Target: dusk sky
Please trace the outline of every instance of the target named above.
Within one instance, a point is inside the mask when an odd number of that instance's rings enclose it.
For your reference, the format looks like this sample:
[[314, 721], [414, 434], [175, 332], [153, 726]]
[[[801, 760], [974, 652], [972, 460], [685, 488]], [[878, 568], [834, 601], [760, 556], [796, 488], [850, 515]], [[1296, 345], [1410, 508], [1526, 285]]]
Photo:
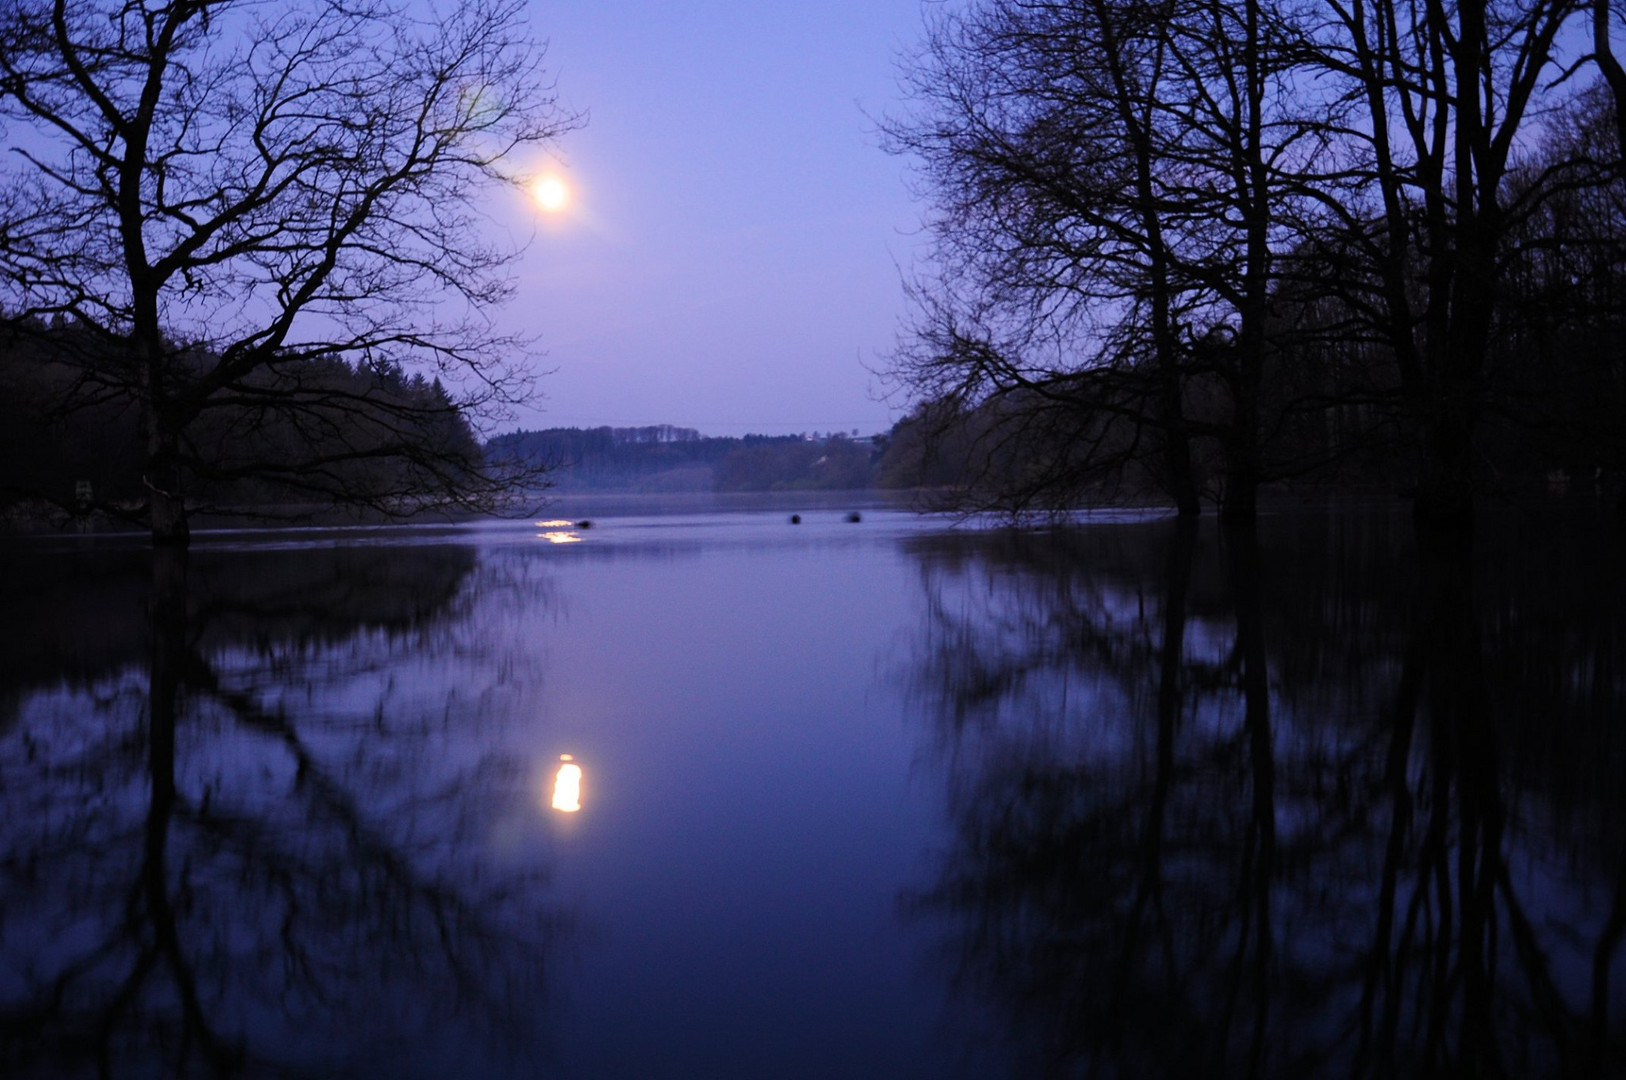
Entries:
[[878, 378], [908, 310], [901, 282], [921, 248], [922, 207], [908, 194], [908, 162], [881, 150], [876, 119], [902, 110], [899, 59], [919, 46], [926, 16], [948, 0], [531, 0], [528, 14], [563, 107], [581, 114], [585, 125], [564, 135], [536, 169], [565, 179], [570, 204], [554, 215], [517, 196], [497, 213], [529, 247], [517, 268], [518, 296], [500, 315], [505, 326], [533, 336], [542, 352], [539, 407], [520, 412], [500, 428], [672, 424], [721, 435], [858, 429], [866, 434], [888, 428], [908, 405]]
[[556, 168], [574, 190], [570, 208], [554, 216], [531, 212], [536, 236], [519, 268], [519, 295], [502, 317], [538, 337], [546, 354], [542, 409], [517, 418], [523, 427], [676, 424], [719, 435], [860, 429], [865, 434], [885, 429], [897, 415], [871, 372], [893, 345], [905, 306], [898, 271], [911, 260], [920, 212], [905, 190], [905, 163], [881, 151], [872, 118], [899, 107], [897, 58], [921, 36], [920, 0], [709, 0], [680, 4], [635, 0], [533, 3], [532, 20], [564, 104], [587, 115], [587, 125], [560, 140]]

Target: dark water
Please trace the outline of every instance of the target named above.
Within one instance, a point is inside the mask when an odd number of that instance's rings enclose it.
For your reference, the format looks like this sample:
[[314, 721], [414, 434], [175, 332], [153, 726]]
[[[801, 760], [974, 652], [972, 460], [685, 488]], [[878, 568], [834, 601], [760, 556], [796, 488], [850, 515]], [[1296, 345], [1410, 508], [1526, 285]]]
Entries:
[[[465, 1077], [1626, 1076], [1626, 535], [1607, 523], [1523, 516], [1497, 521], [1472, 546], [1417, 544], [1404, 515], [1273, 516], [1252, 539], [1135, 520], [1030, 534], [957, 529], [879, 509], [854, 526], [823, 510], [793, 528], [779, 512], [601, 518], [595, 528], [493, 526], [465, 531], [210, 537], [184, 558], [102, 543], [17, 546], [5, 552], [0, 661], [0, 1075], [30, 1077], [211, 1075]], [[579, 811], [551, 806], [562, 754], [581, 770]]]

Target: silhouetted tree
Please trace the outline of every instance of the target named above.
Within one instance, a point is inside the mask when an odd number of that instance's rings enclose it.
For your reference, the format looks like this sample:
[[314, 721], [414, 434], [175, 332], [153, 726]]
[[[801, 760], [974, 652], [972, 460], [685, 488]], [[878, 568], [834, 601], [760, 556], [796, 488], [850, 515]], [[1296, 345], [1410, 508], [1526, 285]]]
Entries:
[[1619, 0], [1591, 0], [1593, 43], [1593, 58], [1608, 89], [1615, 106], [1613, 119], [1617, 151], [1617, 163], [1626, 171], [1626, 110], [1626, 71], [1617, 54], [1613, 38], [1623, 18]]
[[1565, 103], [1570, 90], [1558, 85], [1560, 33], [1580, 7], [1566, 0], [1514, 3], [1481, 0], [1451, 5], [1390, 0], [1358, 0], [1331, 6], [1321, 65], [1343, 84], [1343, 100], [1359, 106], [1365, 121], [1344, 133], [1350, 169], [1361, 178], [1363, 198], [1322, 197], [1327, 210], [1342, 220], [1342, 237], [1362, 258], [1342, 276], [1359, 291], [1394, 361], [1418, 443], [1417, 509], [1426, 516], [1461, 524], [1471, 512], [1479, 474], [1476, 439], [1490, 383], [1487, 367], [1510, 233], [1550, 192], [1546, 176], [1512, 184], [1520, 138], [1535, 117]]
[[[491, 241], [478, 227], [483, 197], [506, 182], [515, 153], [550, 142], [573, 124], [541, 77], [541, 50], [524, 29], [525, 7], [510, 0], [473, 0], [445, 12], [380, 0], [306, 0], [269, 7], [230, 0], [20, 0], [0, 15], [0, 115], [12, 146], [0, 196], [0, 307], [18, 328], [63, 318], [80, 331], [78, 355], [62, 355], [77, 401], [128, 397], [140, 413], [144, 480], [154, 541], [186, 543], [189, 488], [218, 468], [237, 478], [261, 472], [312, 492], [401, 512], [435, 504], [487, 505], [506, 488], [467, 454], [467, 440], [426, 444], [423, 431], [522, 399], [529, 384], [520, 341], [493, 331], [485, 314], [510, 292], [504, 269], [517, 252]], [[433, 372], [444, 380], [437, 392], [401, 395], [331, 375], [336, 363], [355, 373]], [[282, 444], [272, 459], [220, 462], [217, 446], [259, 439], [276, 420]], [[362, 483], [349, 463], [400, 463]]]
[[[1616, 317], [1563, 296], [1552, 273], [1584, 231], [1588, 258], [1618, 259], [1612, 236], [1559, 205], [1608, 202], [1621, 155], [1596, 119], [1582, 139], [1566, 114], [1597, 114], [1597, 94], [1574, 78], [1582, 16], [1597, 16], [1593, 58], [1612, 87], [1614, 15], [1609, 4], [1363, 1], [1316, 6], [1273, 0], [1228, 5], [1187, 0], [1132, 5], [1103, 0], [983, 0], [934, 19], [908, 73], [917, 108], [887, 127], [894, 150], [915, 158], [934, 246], [922, 279], [910, 286], [920, 312], [892, 373], [943, 422], [938, 440], [980, 442], [967, 469], [991, 506], [1076, 505], [1147, 466], [1183, 513], [1196, 510], [1196, 493], [1219, 495], [1226, 517], [1249, 520], [1259, 485], [1337, 466], [1343, 476], [1387, 476], [1427, 517], [1463, 523], [1492, 475], [1505, 475], [1516, 427], [1592, 406], [1580, 379], [1558, 409], [1550, 392], [1542, 415], [1516, 399], [1570, 362], [1556, 343]], [[1514, 474], [1540, 474], [1588, 454], [1527, 444]]]
[[[921, 315], [894, 371], [913, 392], [967, 412], [994, 401], [981, 436], [1000, 446], [1020, 446], [1031, 466], [1020, 479], [1006, 475], [989, 485], [1003, 502], [1053, 504], [1132, 463], [1147, 463], [1182, 514], [1195, 514], [1206, 479], [1223, 497], [1227, 515], [1249, 520], [1263, 478], [1261, 397], [1272, 291], [1313, 203], [1296, 192], [1333, 130], [1326, 105], [1303, 95], [1306, 31], [1286, 6], [1174, 0], [1151, 4], [1072, 0], [1033, 3], [992, 0], [935, 20], [909, 75], [916, 111], [888, 125], [892, 149], [917, 159], [922, 191], [930, 206], [934, 265], [913, 291]], [[1330, 172], [1318, 179], [1330, 188], [1343, 182]]]

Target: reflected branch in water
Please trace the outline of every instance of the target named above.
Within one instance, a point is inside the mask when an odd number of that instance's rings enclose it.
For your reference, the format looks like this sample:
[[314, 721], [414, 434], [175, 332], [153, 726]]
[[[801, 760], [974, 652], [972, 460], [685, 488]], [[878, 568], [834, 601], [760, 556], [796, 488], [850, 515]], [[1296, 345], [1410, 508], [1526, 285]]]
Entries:
[[523, 799], [524, 772], [469, 712], [438, 701], [431, 682], [415, 693], [394, 688], [398, 668], [418, 682], [439, 657], [467, 681], [480, 655], [459, 628], [480, 577], [468, 552], [415, 550], [398, 579], [375, 551], [370, 572], [349, 577], [346, 556], [304, 551], [301, 563], [245, 558], [246, 574], [220, 586], [225, 560], [208, 565], [201, 590], [186, 552], [162, 551], [151, 556], [147, 653], [83, 683], [27, 691], [0, 748], [8, 831], [0, 869], [0, 1024], [7, 1033], [0, 1068], [16, 1075], [335, 1075], [520, 1069], [538, 1050], [550, 955], [567, 921], [547, 904], [546, 867], [533, 856], [495, 853], [486, 841], [490, 821]]
[[[948, 920], [958, 985], [1010, 1016], [1013, 1037], [1054, 1075], [1352, 1076], [1596, 1076], [1626, 1069], [1626, 1020], [1606, 996], [1622, 933], [1617, 786], [1584, 810], [1571, 789], [1522, 770], [1502, 749], [1537, 726], [1604, 732], [1553, 760], [1572, 775], [1591, 771], [1594, 753], [1619, 754], [1588, 708], [1622, 709], [1623, 685], [1577, 709], [1572, 692], [1541, 669], [1492, 697], [1508, 656], [1553, 653], [1573, 668], [1603, 667], [1621, 632], [1622, 608], [1599, 604], [1590, 623], [1554, 625], [1569, 643], [1564, 653], [1510, 613], [1574, 604], [1560, 596], [1534, 601], [1502, 576], [1485, 590], [1486, 553], [1450, 546], [1378, 545], [1385, 528], [1291, 519], [1185, 542], [1174, 525], [918, 546], [927, 621], [911, 678], [949, 794], [957, 840], [937, 880], [910, 903], [919, 917]], [[1571, 598], [1597, 581], [1563, 582]]]
[[1619, 1010], [1619, 1005], [1611, 1013], [1610, 976], [1626, 932], [1626, 851], [1622, 851], [1610, 912], [1594, 950], [1592, 961], [1593, 1003], [1589, 1049], [1591, 1059], [1601, 1066], [1613, 1054], [1626, 1060], [1626, 1052], [1617, 1047], [1612, 1052], [1609, 1043], [1611, 1037], [1619, 1038], [1619, 1032], [1611, 1032], [1611, 1019]]

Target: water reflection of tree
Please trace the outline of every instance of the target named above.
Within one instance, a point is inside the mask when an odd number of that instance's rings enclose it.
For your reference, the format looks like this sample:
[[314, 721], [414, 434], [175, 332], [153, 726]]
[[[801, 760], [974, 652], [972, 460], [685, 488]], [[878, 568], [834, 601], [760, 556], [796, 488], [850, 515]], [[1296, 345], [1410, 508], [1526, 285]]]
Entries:
[[1626, 764], [1626, 733], [1619, 732], [1626, 621], [1618, 583], [1582, 544], [1543, 555], [1538, 574], [1515, 575], [1493, 540], [1472, 560], [1458, 544], [1410, 546], [1406, 523], [1350, 518], [1267, 522], [1261, 534], [1203, 537], [1176, 523], [1035, 536], [966, 537], [918, 545], [929, 620], [913, 680], [949, 774], [957, 841], [936, 884], [915, 897], [918, 911], [953, 917], [953, 962], [961, 982], [1005, 1006], [1020, 1039], [1052, 1075], [1597, 1075], [1626, 1067], [1621, 947], [1626, 887], [1618, 778]]
[[448, 688], [436, 665], [451, 660], [458, 675], [481, 669], [481, 643], [467, 616], [482, 582], [468, 548], [323, 549], [225, 558], [160, 551], [150, 561], [146, 649], [128, 640], [99, 644], [91, 660], [74, 656], [23, 693], [0, 745], [0, 811], [8, 822], [0, 858], [0, 1063], [9, 1074], [439, 1074], [465, 1067], [490, 1072], [532, 1049], [548, 945], [558, 930], [535, 857], [495, 850], [492, 827], [525, 778], [493, 737], [479, 697]]

